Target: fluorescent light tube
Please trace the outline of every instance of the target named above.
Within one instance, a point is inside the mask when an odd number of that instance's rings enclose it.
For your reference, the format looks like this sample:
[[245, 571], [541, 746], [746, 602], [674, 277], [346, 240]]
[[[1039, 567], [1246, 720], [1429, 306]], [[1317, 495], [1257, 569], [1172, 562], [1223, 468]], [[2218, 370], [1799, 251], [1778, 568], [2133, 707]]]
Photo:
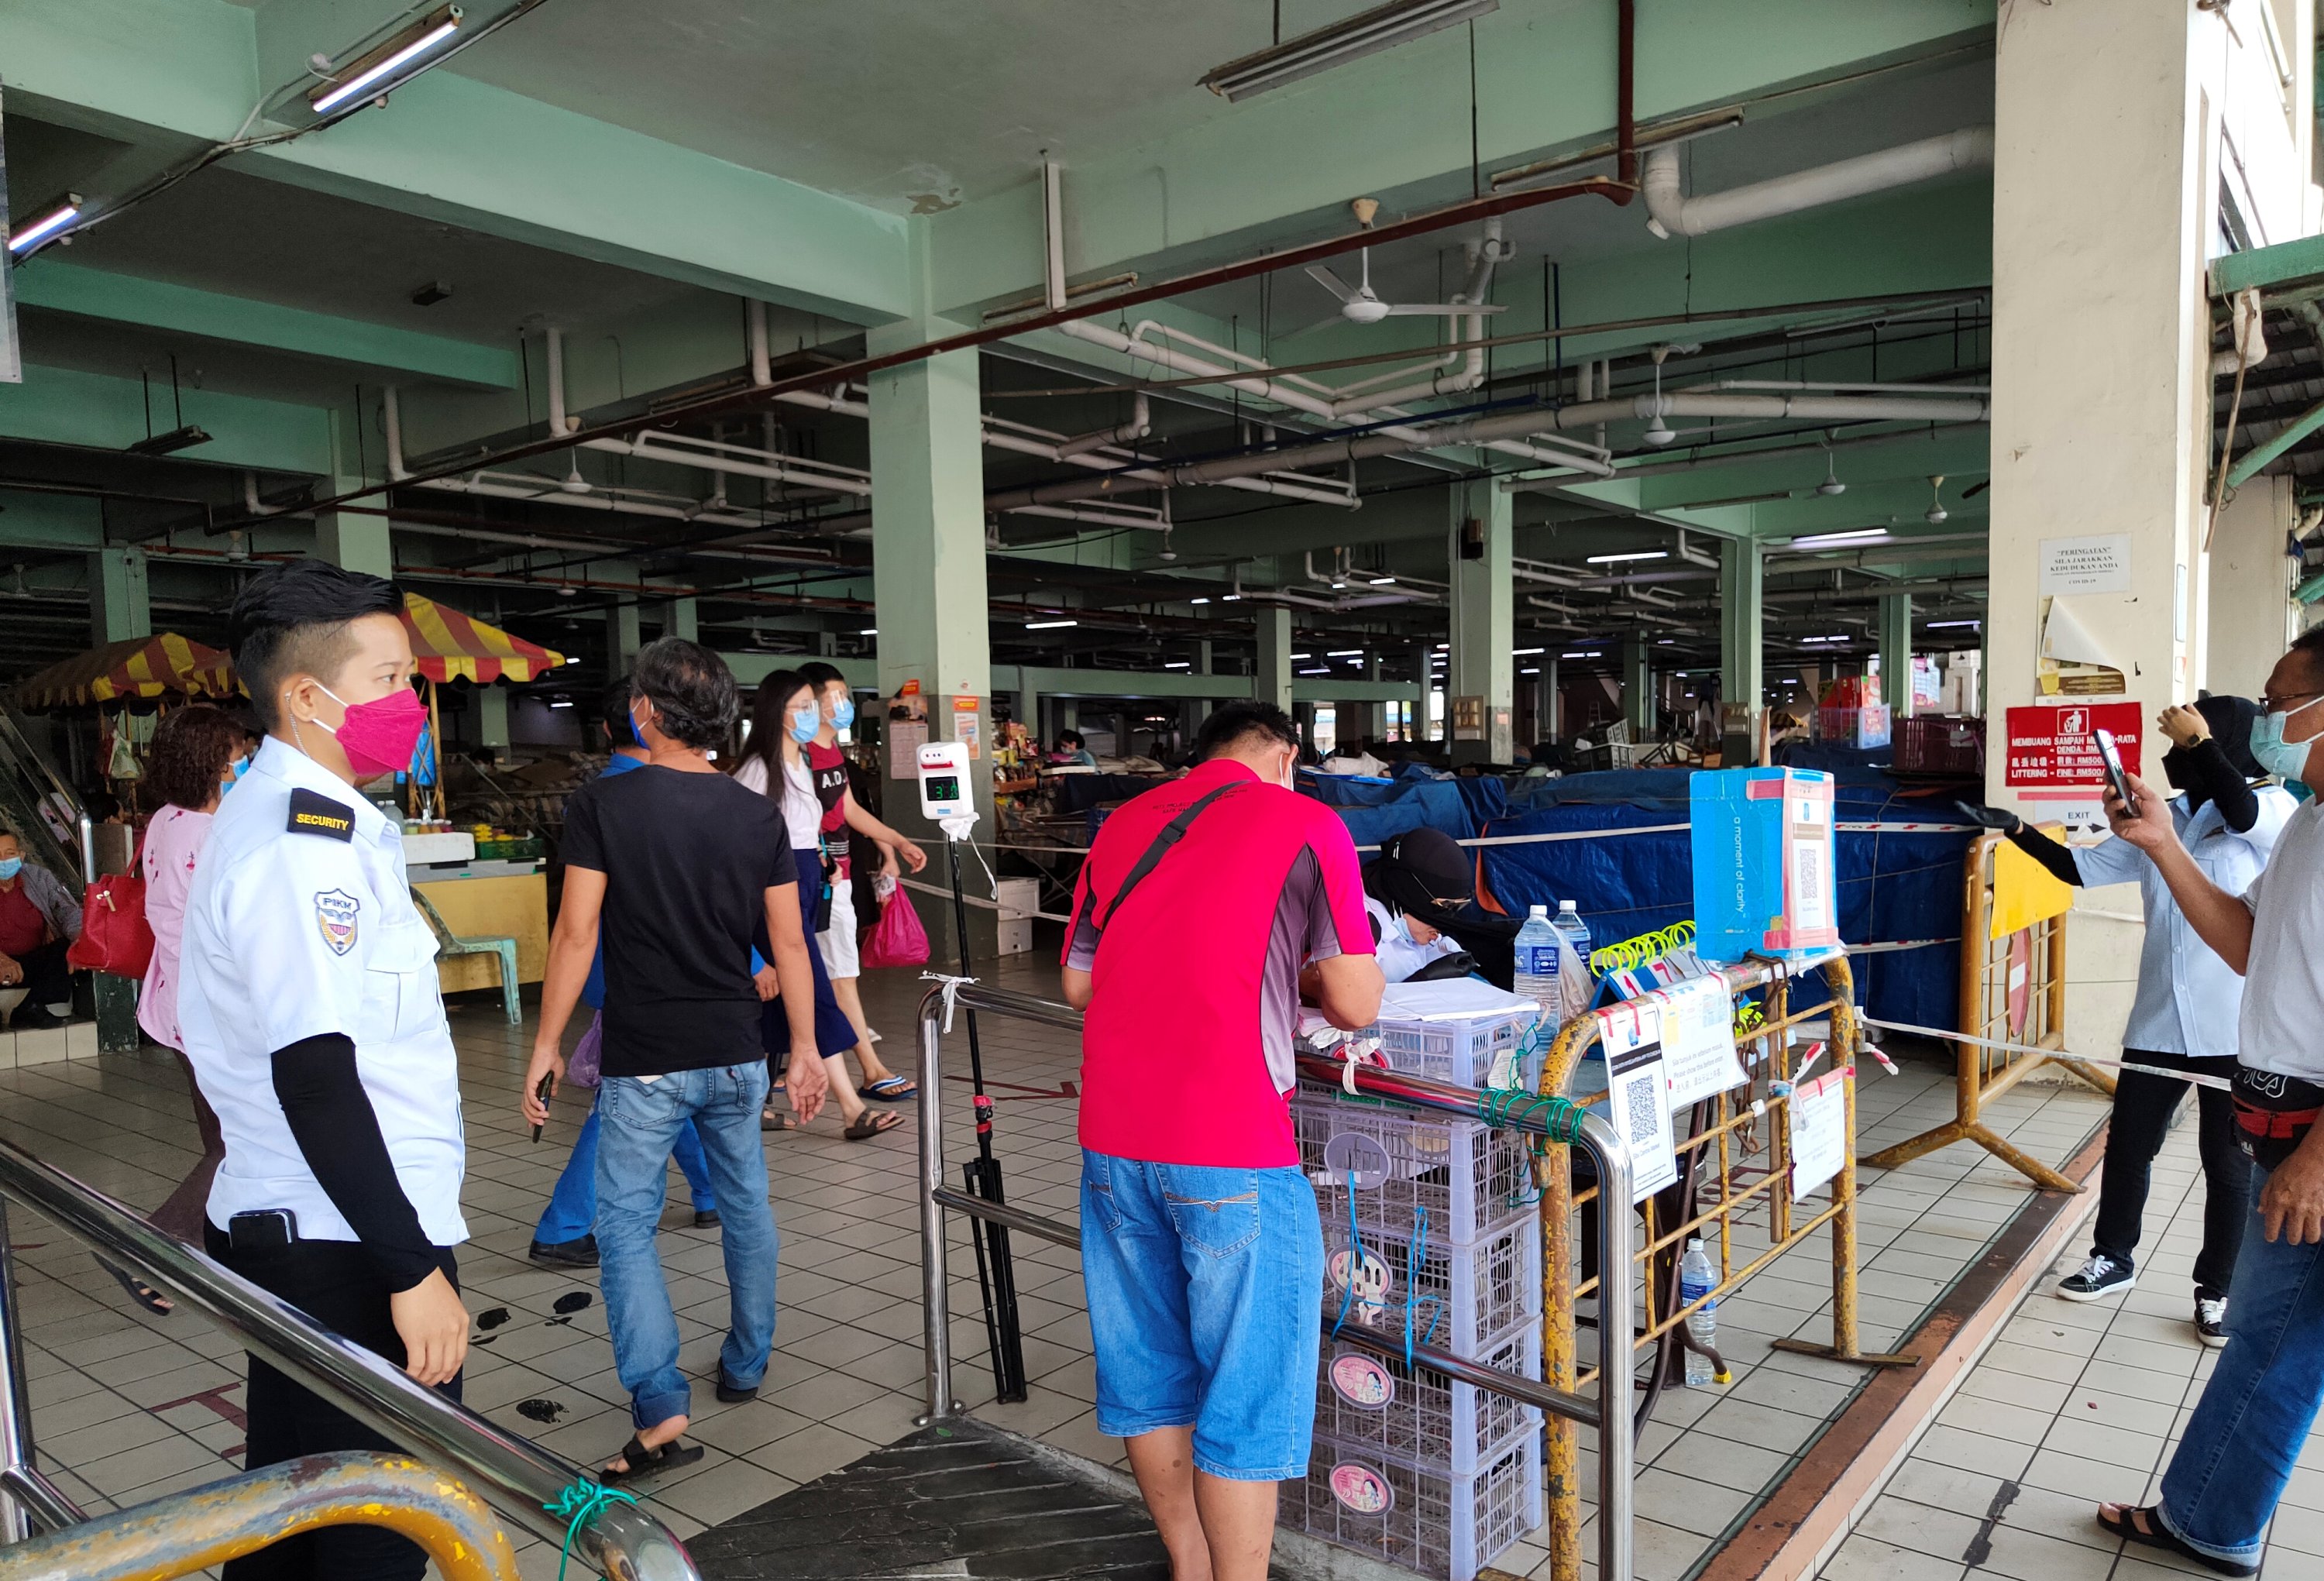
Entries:
[[1386, 4], [1221, 65], [1200, 79], [1200, 85], [1231, 101], [1239, 101], [1498, 10], [1499, 0], [1392, 0]]
[[40, 216], [9, 237], [7, 244], [10, 253], [21, 253], [58, 233], [79, 216], [83, 200], [78, 194], [68, 193]]
[[1024, 629], [1030, 630], [1077, 627], [1078, 621], [1073, 619], [1062, 619], [1038, 621], [1026, 621]]
[[464, 12], [456, 5], [442, 8], [346, 68], [355, 73], [337, 83], [325, 85], [310, 94], [310, 108], [321, 115], [354, 98], [397, 86], [388, 80], [403, 67], [455, 36]]
[[1645, 551], [1615, 553], [1587, 556], [1586, 563], [1595, 565], [1612, 564], [1628, 562], [1657, 560], [1669, 557], [1667, 550]]

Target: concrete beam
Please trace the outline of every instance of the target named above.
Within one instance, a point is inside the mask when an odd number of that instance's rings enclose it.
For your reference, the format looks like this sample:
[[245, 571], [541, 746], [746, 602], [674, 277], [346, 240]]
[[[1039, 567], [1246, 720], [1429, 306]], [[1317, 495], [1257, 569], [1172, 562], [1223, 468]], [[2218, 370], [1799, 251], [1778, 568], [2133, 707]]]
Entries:
[[78, 265], [51, 254], [35, 258], [14, 272], [14, 285], [21, 306], [345, 363], [392, 376], [414, 376], [484, 388], [512, 389], [521, 381], [521, 371], [513, 349], [484, 345]]
[[[395, 91], [387, 108], [364, 111], [323, 133], [237, 156], [237, 170], [645, 272], [861, 323], [894, 319], [911, 307], [906, 219], [447, 71], [434, 71]], [[0, 59], [7, 60], [11, 106], [140, 143], [204, 145], [230, 139], [278, 78], [260, 72], [262, 10], [208, 0], [14, 0], [0, 11]], [[337, 8], [303, 8], [358, 32], [368, 22]], [[306, 50], [343, 48], [347, 38], [317, 36]]]

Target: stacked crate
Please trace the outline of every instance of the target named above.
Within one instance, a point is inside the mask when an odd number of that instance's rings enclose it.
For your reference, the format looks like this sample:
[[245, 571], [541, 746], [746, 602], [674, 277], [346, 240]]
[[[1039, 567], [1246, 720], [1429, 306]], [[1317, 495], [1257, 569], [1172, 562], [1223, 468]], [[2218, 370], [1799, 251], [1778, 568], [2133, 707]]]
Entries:
[[[1400, 1349], [1407, 1338], [1533, 1379], [1541, 1377], [1542, 1248], [1534, 1178], [1524, 1137], [1473, 1120], [1422, 1115], [1342, 1091], [1304, 1087], [1291, 1105], [1304, 1166], [1315, 1184], [1326, 1248], [1323, 1316], [1337, 1336], [1357, 1327]], [[1535, 1408], [1326, 1335], [1319, 1367], [1317, 1419], [1308, 1477], [1284, 1488], [1285, 1520], [1301, 1530], [1441, 1581], [1464, 1581], [1544, 1519], [1540, 1414]], [[1499, 1012], [1456, 1021], [1382, 1022], [1372, 1032], [1391, 1068], [1462, 1085], [1535, 1088], [1541, 1065], [1530, 1012]]]

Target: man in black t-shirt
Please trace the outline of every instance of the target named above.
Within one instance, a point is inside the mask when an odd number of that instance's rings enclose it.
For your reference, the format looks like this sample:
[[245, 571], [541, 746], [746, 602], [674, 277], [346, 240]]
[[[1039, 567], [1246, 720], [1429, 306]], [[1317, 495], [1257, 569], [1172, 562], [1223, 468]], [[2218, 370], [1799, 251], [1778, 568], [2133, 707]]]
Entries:
[[542, 991], [542, 1011], [522, 1099], [525, 1119], [537, 1126], [549, 1118], [540, 1083], [563, 1072], [562, 1037], [603, 937], [605, 967], [596, 1225], [603, 1288], [620, 1379], [632, 1396], [633, 1437], [601, 1474], [610, 1483], [694, 1463], [704, 1451], [678, 1441], [690, 1412], [690, 1383], [678, 1367], [679, 1337], [655, 1245], [669, 1156], [681, 1125], [695, 1121], [718, 1203], [732, 1314], [716, 1385], [722, 1402], [754, 1397], [768, 1364], [775, 1323], [777, 1247], [759, 1119], [769, 1085], [761, 1037], [761, 996], [749, 966], [755, 929], [764, 924], [798, 1060], [787, 1087], [802, 1122], [820, 1110], [827, 1079], [815, 1048], [812, 977], [792, 857], [778, 804], [732, 781], [708, 762], [707, 748], [729, 735], [740, 711], [734, 678], [715, 653], [674, 637], [649, 645], [636, 661], [631, 712], [649, 755], [644, 768], [592, 781], [567, 799], [563, 848], [567, 870]]

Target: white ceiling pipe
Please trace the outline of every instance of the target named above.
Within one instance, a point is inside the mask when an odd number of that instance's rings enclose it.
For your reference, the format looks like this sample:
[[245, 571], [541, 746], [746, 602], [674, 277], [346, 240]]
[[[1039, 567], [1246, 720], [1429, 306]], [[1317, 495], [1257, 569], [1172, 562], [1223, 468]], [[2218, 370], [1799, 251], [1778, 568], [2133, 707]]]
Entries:
[[1659, 237], [1691, 236], [1812, 208], [1937, 178], [1961, 170], [1990, 167], [1994, 161], [1994, 132], [1990, 124], [1968, 128], [1716, 194], [1681, 195], [1678, 153], [1668, 145], [1650, 150], [1644, 155], [1642, 183], [1650, 230]]

